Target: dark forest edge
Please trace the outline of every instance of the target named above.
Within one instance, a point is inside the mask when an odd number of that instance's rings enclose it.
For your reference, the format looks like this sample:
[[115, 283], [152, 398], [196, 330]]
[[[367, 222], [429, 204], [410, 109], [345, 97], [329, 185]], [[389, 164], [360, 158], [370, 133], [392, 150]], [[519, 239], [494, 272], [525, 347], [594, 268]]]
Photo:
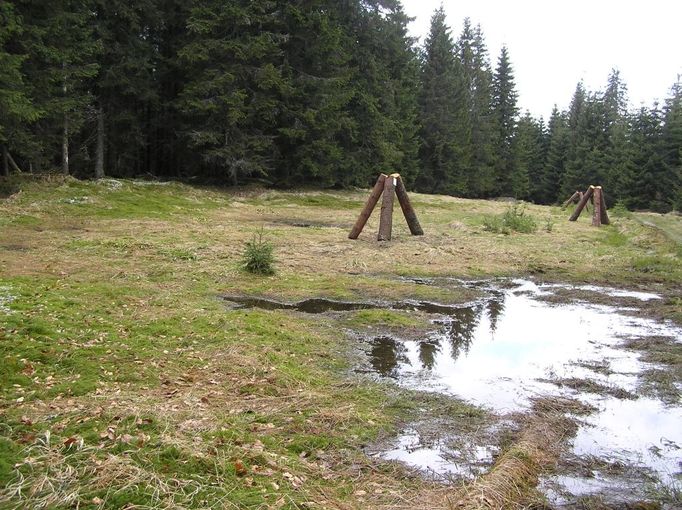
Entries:
[[682, 208], [682, 83], [678, 77], [665, 104], [630, 110], [625, 84], [614, 69], [603, 91], [589, 91], [579, 82], [567, 111], [554, 110], [547, 122], [519, 112], [510, 53], [504, 47], [493, 69], [481, 27], [465, 20], [459, 37], [453, 39], [441, 8], [434, 13], [429, 34], [421, 48], [407, 33], [408, 20], [398, 0], [295, 1], [265, 0], [143, 0], [132, 4], [121, 0], [16, 0], [0, 3], [0, 143], [3, 149], [1, 171], [60, 172], [83, 178], [146, 176], [232, 186], [255, 178], [276, 187], [307, 186], [331, 187], [368, 186], [380, 172], [400, 172], [411, 190], [476, 198], [510, 196], [543, 204], [556, 203], [591, 184], [603, 185], [608, 203], [663, 212]]

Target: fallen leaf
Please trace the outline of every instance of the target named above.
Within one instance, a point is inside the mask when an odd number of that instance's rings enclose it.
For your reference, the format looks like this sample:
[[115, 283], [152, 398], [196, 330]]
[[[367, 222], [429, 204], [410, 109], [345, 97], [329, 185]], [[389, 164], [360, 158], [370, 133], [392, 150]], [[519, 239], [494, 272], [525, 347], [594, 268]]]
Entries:
[[36, 438], [36, 435], [32, 433], [27, 433], [22, 436], [19, 440], [20, 443], [25, 444], [34, 442]]
[[245, 476], [248, 472], [241, 460], [238, 460], [234, 463], [236, 475], [242, 477], [240, 476]]
[[69, 438], [65, 440], [63, 444], [64, 444], [67, 448], [76, 443], [77, 443], [78, 440], [74, 437], [69, 437]]

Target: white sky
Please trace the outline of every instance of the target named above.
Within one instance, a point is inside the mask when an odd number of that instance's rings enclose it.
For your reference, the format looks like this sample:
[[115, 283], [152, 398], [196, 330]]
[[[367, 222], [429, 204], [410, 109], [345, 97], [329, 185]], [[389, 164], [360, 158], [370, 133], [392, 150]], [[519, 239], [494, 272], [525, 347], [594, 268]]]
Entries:
[[663, 102], [678, 75], [682, 73], [682, 0], [442, 0], [402, 0], [406, 13], [416, 19], [410, 26], [412, 35], [420, 38], [420, 45], [427, 36], [433, 11], [443, 4], [454, 40], [460, 35], [463, 18], [470, 17], [473, 25], [481, 24], [494, 70], [501, 46], [507, 44], [514, 72], [521, 111], [529, 110], [535, 117], [542, 116], [547, 120], [554, 104], [561, 109], [567, 108], [578, 81], [582, 79], [588, 91], [604, 90], [611, 68], [618, 68], [627, 88], [632, 107], [649, 106], [656, 100]]

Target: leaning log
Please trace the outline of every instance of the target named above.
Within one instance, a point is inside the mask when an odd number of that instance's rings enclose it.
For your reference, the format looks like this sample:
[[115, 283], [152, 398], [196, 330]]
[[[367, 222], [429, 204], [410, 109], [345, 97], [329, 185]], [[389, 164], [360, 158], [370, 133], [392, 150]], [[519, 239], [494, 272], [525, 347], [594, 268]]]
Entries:
[[587, 190], [583, 195], [581, 199], [573, 213], [569, 219], [569, 221], [576, 221], [592, 196], [594, 192], [594, 186], [590, 186]]
[[22, 171], [16, 163], [15, 161], [9, 152], [8, 151], [7, 155], [9, 163], [12, 169], [17, 173], [22, 173]]
[[2, 163], [3, 175], [5, 176], [9, 176], [9, 162], [8, 158], [9, 154], [6, 147], [3, 144], [2, 149]]
[[379, 230], [377, 239], [380, 241], [390, 241], [392, 234], [392, 220], [395, 190], [397, 179], [393, 174], [384, 180], [384, 188], [383, 192]]
[[349, 239], [357, 239], [364, 227], [384, 190], [384, 183], [387, 178], [386, 174], [380, 174], [366, 202], [364, 207], [359, 216], [349, 235]]
[[593, 208], [592, 225], [597, 227], [601, 226], [601, 215], [602, 195], [602, 191], [601, 186], [594, 187], [593, 196]]
[[581, 192], [577, 191], [571, 195], [571, 197], [562, 204], [562, 210], [567, 208], [566, 207], [571, 203], [575, 203], [575, 202], [580, 200], [580, 198]]
[[396, 186], [395, 191], [404, 216], [412, 235], [423, 235], [424, 233], [421, 227], [414, 209], [412, 206], [401, 177], [397, 174], [392, 174], [396, 176]]

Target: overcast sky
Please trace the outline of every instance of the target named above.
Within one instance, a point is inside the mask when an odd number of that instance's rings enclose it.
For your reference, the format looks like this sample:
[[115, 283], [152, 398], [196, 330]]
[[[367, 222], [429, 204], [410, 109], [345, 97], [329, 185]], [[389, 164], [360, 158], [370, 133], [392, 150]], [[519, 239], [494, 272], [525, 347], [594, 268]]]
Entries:
[[547, 119], [554, 104], [563, 109], [567, 108], [578, 81], [582, 78], [588, 90], [604, 89], [610, 70], [617, 67], [628, 88], [628, 95], [633, 106], [650, 105], [657, 99], [661, 102], [665, 99], [678, 74], [682, 74], [682, 0], [481, 0], [402, 0], [406, 13], [416, 19], [410, 26], [412, 34], [423, 42], [427, 35], [433, 11], [442, 3], [454, 38], [458, 38], [464, 17], [470, 17], [473, 25], [481, 24], [494, 70], [502, 44], [507, 45], [515, 76], [520, 108]]

